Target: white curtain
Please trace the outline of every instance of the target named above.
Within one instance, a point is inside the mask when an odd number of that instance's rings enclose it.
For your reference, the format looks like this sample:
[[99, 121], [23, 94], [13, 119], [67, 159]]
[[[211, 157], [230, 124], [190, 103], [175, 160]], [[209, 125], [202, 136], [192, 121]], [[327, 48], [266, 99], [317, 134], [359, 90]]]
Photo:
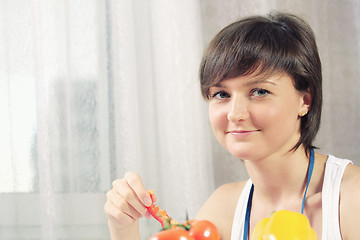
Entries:
[[[353, 160], [356, 164], [360, 164], [360, 79], [360, 2], [355, 0], [333, 1], [257, 0], [253, 1], [187, 0], [183, 1], [147, 0], [1, 0], [0, 8], [0, 239], [109, 239], [103, 207], [106, 191], [111, 188], [111, 182], [129, 170], [138, 172], [149, 189], [155, 189], [161, 207], [166, 209], [173, 218], [184, 220], [187, 212], [192, 219], [202, 204], [216, 187], [226, 182], [246, 179], [247, 175], [241, 162], [233, 158], [220, 147], [212, 135], [207, 116], [207, 106], [200, 96], [197, 72], [203, 48], [220, 29], [238, 18], [254, 14], [264, 14], [276, 9], [298, 14], [311, 24], [317, 37], [324, 73], [324, 103], [322, 125], [316, 142], [322, 152]], [[141, 233], [144, 240], [160, 228], [154, 220], [144, 219], [141, 223]]]

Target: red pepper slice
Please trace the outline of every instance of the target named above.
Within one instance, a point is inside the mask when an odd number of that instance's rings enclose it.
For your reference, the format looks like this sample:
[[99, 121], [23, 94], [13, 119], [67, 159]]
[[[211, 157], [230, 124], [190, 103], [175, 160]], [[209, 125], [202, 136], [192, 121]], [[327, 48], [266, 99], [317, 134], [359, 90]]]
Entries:
[[168, 215], [165, 210], [159, 208], [154, 202], [154, 190], [149, 190], [148, 193], [149, 193], [153, 203], [151, 206], [147, 207], [147, 209], [152, 216], [161, 224], [163, 228], [165, 227], [166, 223], [168, 223], [171, 219]]

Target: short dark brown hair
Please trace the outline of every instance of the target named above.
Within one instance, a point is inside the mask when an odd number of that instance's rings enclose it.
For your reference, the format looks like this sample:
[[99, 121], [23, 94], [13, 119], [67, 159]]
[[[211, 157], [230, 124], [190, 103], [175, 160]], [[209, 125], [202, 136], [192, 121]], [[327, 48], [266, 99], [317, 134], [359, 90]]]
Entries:
[[235, 22], [226, 27], [219, 32], [210, 43], [203, 56], [199, 71], [201, 90], [203, 97], [208, 100], [210, 96], [209, 89], [221, 81], [225, 79], [252, 74], [256, 71], [257, 74], [270, 74], [280, 72], [284, 72], [292, 78], [294, 86], [300, 92], [310, 91], [312, 100], [309, 113], [301, 118], [301, 136], [299, 141], [292, 150], [296, 150], [302, 143], [308, 154], [310, 149], [320, 126], [322, 103], [322, 78], [321, 65], [314, 34], [310, 26], [303, 20], [295, 15], [277, 12], [273, 12], [266, 16], [253, 16]]

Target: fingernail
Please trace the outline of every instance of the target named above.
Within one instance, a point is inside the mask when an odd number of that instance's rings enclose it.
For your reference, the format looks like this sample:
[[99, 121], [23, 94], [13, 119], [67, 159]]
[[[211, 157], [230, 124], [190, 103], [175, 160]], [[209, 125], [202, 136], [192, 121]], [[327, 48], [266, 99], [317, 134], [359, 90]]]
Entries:
[[146, 206], [150, 206], [152, 204], [152, 200], [149, 198], [147, 196], [144, 200], [144, 205]]

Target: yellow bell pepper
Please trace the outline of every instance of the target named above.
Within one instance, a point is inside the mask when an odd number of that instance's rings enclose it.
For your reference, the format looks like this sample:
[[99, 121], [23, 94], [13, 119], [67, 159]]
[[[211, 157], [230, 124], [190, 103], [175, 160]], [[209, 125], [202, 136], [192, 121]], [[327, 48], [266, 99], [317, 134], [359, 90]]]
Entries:
[[274, 212], [270, 218], [265, 218], [258, 222], [258, 223], [255, 227], [251, 240], [318, 240], [315, 231], [311, 227], [309, 221], [305, 215], [295, 212], [284, 210]]

